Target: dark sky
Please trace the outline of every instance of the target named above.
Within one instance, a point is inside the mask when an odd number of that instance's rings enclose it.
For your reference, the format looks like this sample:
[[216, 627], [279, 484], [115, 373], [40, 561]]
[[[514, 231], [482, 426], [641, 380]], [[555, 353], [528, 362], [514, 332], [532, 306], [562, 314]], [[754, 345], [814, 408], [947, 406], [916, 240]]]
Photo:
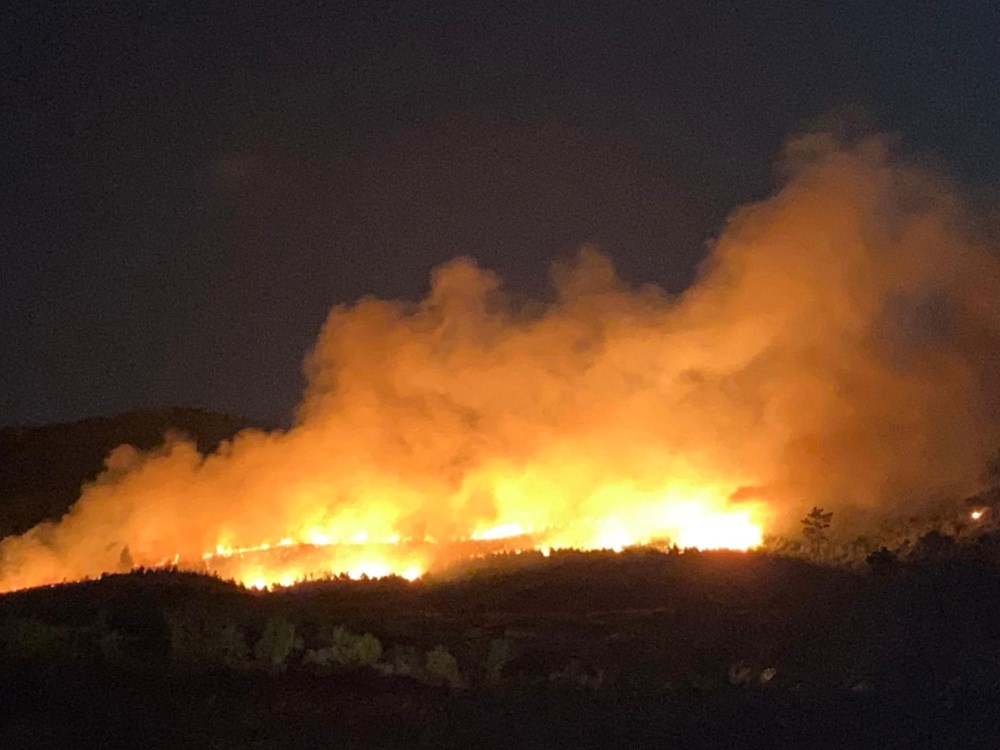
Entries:
[[773, 162], [785, 137], [836, 109], [862, 107], [878, 128], [901, 132], [908, 152], [931, 155], [970, 188], [990, 194], [1000, 172], [1000, 11], [996, 2], [654, 3], [561, 4], [377, 3], [46, 2], [6, 3], [0, 14], [2, 156], [0, 311], [0, 424], [54, 421], [145, 407], [200, 405], [275, 423], [287, 422], [302, 390], [301, 362], [331, 305], [366, 295], [417, 297], [426, 289], [429, 268], [458, 254], [471, 254], [526, 293], [543, 290], [548, 263], [587, 241], [611, 252], [624, 276], [680, 290], [689, 283], [709, 240], [732, 207], [765, 194], [774, 184]]

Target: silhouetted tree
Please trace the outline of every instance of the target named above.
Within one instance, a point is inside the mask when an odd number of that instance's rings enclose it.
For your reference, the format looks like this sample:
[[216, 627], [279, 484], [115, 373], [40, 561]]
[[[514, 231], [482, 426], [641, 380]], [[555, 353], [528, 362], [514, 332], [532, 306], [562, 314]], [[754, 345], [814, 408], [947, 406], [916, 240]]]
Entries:
[[807, 542], [814, 552], [819, 550], [828, 540], [827, 531], [831, 524], [833, 512], [825, 512], [822, 508], [814, 506], [808, 514], [801, 521], [803, 528], [802, 532]]
[[914, 559], [926, 562], [938, 562], [950, 559], [956, 556], [959, 551], [958, 542], [952, 537], [933, 529], [919, 538], [913, 548], [910, 556]]

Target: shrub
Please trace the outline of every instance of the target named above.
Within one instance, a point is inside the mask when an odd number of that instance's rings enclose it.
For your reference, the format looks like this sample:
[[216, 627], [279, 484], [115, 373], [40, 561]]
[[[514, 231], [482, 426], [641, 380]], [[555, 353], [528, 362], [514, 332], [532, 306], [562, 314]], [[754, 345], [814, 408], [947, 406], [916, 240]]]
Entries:
[[445, 647], [439, 645], [427, 653], [425, 667], [427, 681], [431, 684], [438, 685], [446, 685], [452, 688], [459, 688], [464, 687], [464, 682], [461, 676], [456, 659]]
[[70, 644], [70, 634], [67, 629], [52, 626], [36, 618], [11, 618], [0, 623], [0, 644], [4, 653], [9, 657], [17, 659], [48, 660], [68, 654]]
[[569, 660], [565, 667], [550, 674], [549, 679], [551, 684], [563, 687], [599, 689], [604, 685], [604, 670], [596, 669], [592, 664], [586, 663], [581, 659], [574, 657]]
[[283, 669], [286, 665], [286, 661], [299, 644], [296, 640], [296, 630], [294, 624], [282, 616], [273, 616], [267, 620], [262, 636], [254, 646], [254, 655], [258, 662], [275, 669]]
[[388, 653], [385, 661], [376, 667], [382, 674], [403, 676], [421, 680], [426, 680], [425, 660], [423, 652], [412, 646], [394, 646]]
[[896, 554], [883, 546], [867, 555], [866, 562], [871, 572], [875, 575], [886, 575], [896, 566], [898, 559]]
[[221, 623], [198, 613], [181, 611], [168, 614], [167, 621], [171, 650], [175, 659], [209, 666], [224, 665], [232, 667], [245, 667], [251, 654], [242, 630], [233, 623]]
[[495, 683], [500, 681], [504, 667], [515, 657], [515, 642], [509, 637], [505, 637], [493, 639], [490, 643], [486, 661], [486, 676], [488, 681]]
[[376, 637], [368, 633], [357, 635], [341, 626], [322, 631], [320, 640], [329, 645], [307, 651], [303, 659], [304, 663], [331, 670], [357, 668], [374, 666], [381, 659], [383, 651], [381, 644]]
[[250, 650], [242, 630], [236, 624], [228, 623], [218, 629], [216, 637], [220, 653], [226, 663], [234, 666], [244, 664], [249, 660]]
[[958, 542], [952, 537], [935, 530], [932, 530], [920, 536], [909, 555], [912, 560], [923, 562], [940, 562], [956, 558], [961, 551]]
[[97, 636], [97, 645], [103, 660], [107, 662], [113, 662], [120, 661], [125, 655], [125, 637], [119, 632], [115, 630], [106, 630]]

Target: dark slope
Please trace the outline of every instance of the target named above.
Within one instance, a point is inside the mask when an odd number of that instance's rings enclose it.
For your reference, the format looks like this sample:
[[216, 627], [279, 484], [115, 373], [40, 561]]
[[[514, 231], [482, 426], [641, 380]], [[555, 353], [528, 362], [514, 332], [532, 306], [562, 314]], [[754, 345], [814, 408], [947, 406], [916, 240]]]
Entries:
[[[997, 647], [1000, 622], [1000, 581], [994, 568], [967, 563], [898, 565], [881, 575], [830, 568], [764, 554], [624, 552], [558, 553], [511, 566], [508, 559], [485, 561], [480, 573], [452, 580], [325, 581], [271, 593], [249, 592], [210, 578], [168, 571], [144, 572], [0, 596], [0, 747], [210, 747], [223, 748], [432, 747], [436, 748], [773, 747], [995, 747], [1000, 723], [1000, 664]], [[371, 633], [384, 648], [375, 665], [318, 669], [306, 656], [341, 624], [354, 634]], [[260, 660], [270, 623], [284, 623], [290, 648], [278, 662]], [[429, 654], [451, 654], [462, 681], [448, 689], [435, 682]], [[233, 660], [234, 635], [248, 648]]]

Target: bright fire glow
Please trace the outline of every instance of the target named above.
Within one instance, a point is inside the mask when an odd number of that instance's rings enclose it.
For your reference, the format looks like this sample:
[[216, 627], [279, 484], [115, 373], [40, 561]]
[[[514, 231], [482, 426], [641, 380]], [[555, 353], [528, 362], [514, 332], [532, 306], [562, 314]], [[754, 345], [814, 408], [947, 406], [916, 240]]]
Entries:
[[835, 134], [811, 133], [790, 145], [782, 170], [789, 182], [776, 195], [736, 211], [727, 221], [694, 285], [679, 294], [619, 277], [609, 259], [590, 247], [552, 268], [550, 291], [539, 301], [508, 292], [500, 276], [464, 256], [433, 269], [424, 300], [382, 300], [370, 297], [333, 307], [304, 365], [308, 384], [290, 429], [271, 432], [247, 429], [206, 457], [192, 441], [173, 436], [151, 452], [121, 445], [65, 516], [0, 541], [0, 591], [172, 563], [266, 589], [325, 576], [430, 576], [470, 556], [521, 550], [623, 549], [636, 545], [747, 549], [761, 544], [763, 532], [801, 534], [797, 522], [811, 505], [835, 507], [849, 497], [866, 518], [952, 496], [973, 497], [1000, 440], [994, 405], [1000, 382], [995, 363], [981, 352], [1000, 348], [1000, 263], [992, 240], [973, 230], [960, 196], [924, 169], [897, 163], [887, 141], [876, 138], [843, 144]]
[[479, 531], [473, 533], [470, 538], [479, 541], [494, 540], [507, 538], [524, 535], [528, 533], [519, 523], [507, 523], [495, 526]]
[[[457, 558], [480, 551], [537, 549], [545, 554], [558, 548], [621, 550], [627, 547], [651, 543], [666, 543], [688, 548], [749, 550], [762, 544], [762, 528], [752, 508], [731, 509], [719, 494], [687, 488], [642, 496], [634, 496], [611, 504], [634, 508], [634, 512], [596, 518], [582, 517], [560, 527], [549, 526], [540, 531], [514, 520], [479, 526], [464, 538], [487, 547], [464, 547], [461, 536], [451, 543], [434, 542], [429, 536], [415, 541], [397, 532], [373, 534], [366, 528], [350, 528], [333, 524], [304, 528], [300, 540], [292, 536], [243, 548], [219, 543], [212, 552], [201, 555], [206, 570], [256, 589], [283, 587], [314, 578], [343, 575], [355, 580], [398, 576], [410, 581], [420, 578], [428, 568], [445, 566]], [[622, 486], [597, 492], [602, 503], [621, 496]]]

